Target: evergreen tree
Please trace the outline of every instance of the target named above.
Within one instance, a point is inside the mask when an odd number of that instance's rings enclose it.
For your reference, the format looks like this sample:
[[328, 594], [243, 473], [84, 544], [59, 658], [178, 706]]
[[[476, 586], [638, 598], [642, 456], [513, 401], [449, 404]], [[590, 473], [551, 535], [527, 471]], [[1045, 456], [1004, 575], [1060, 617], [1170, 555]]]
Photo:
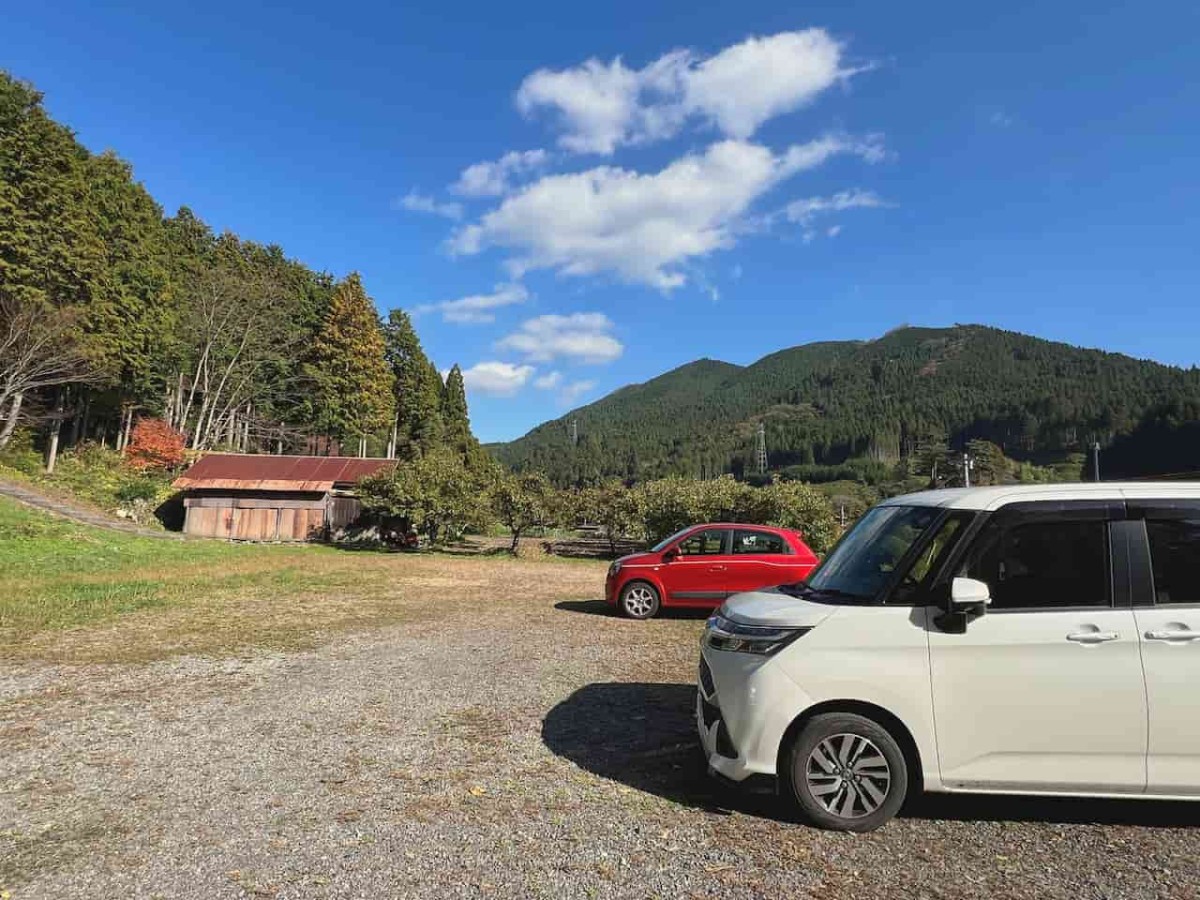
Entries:
[[357, 440], [359, 455], [365, 455], [367, 437], [389, 427], [393, 410], [393, 377], [385, 359], [385, 343], [373, 303], [366, 294], [357, 273], [352, 273], [334, 290], [320, 330], [314, 341], [307, 370], [317, 393], [318, 424], [325, 433], [342, 441]]
[[392, 450], [394, 455], [405, 458], [429, 451], [439, 444], [442, 438], [441, 411], [442, 382], [440, 376], [425, 354], [407, 313], [397, 308], [390, 312], [384, 330], [386, 360], [394, 378], [393, 390], [395, 409]]
[[471, 452], [474, 441], [470, 428], [464, 378], [460, 367], [455, 363], [449, 371], [441, 391], [440, 402], [440, 409], [443, 426], [443, 438], [446, 445], [460, 453], [466, 459]]

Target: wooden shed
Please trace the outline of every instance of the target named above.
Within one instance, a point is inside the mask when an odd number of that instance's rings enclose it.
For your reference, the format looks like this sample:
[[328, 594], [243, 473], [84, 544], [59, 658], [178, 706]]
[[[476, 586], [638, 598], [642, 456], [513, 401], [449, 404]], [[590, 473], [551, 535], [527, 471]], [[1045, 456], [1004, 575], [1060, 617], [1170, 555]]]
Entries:
[[360, 518], [361, 504], [354, 494], [357, 480], [395, 465], [395, 460], [330, 457], [267, 455], [209, 454], [202, 457], [174, 482], [174, 487], [184, 492], [185, 521], [184, 532], [190, 535], [248, 541], [317, 541]]

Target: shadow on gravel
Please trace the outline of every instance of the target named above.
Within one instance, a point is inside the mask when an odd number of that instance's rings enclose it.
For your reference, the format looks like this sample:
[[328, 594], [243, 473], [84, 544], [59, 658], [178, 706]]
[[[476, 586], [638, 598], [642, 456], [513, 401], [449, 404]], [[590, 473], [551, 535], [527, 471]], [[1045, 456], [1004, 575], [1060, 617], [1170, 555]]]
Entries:
[[[561, 611], [611, 617], [619, 616], [614, 607], [609, 605], [604, 600], [586, 600], [584, 601], [562, 601], [555, 603], [554, 608]], [[685, 608], [667, 608], [660, 611], [658, 618], [668, 619], [699, 620], [705, 619], [712, 614], [710, 610]]]
[[929, 794], [921, 798], [902, 814], [904, 818], [933, 820], [1115, 825], [1170, 828], [1187, 828], [1200, 826], [1200, 803], [1172, 801], [1003, 796], [997, 795], [957, 796]]
[[[554, 707], [543, 720], [542, 739], [549, 750], [594, 774], [683, 805], [718, 813], [736, 812], [783, 821], [796, 821], [786, 805], [775, 797], [724, 785], [708, 776], [696, 736], [694, 720], [695, 685], [668, 683], [595, 683], [583, 687]], [[1200, 826], [1200, 803], [1135, 800], [1112, 800], [973, 795], [927, 795], [907, 806], [900, 816], [908, 820], [1119, 825], [1167, 828], [1192, 828]], [[572, 604], [587, 607], [590, 613], [596, 600]]]
[[778, 804], [773, 797], [732, 790], [707, 776], [705, 761], [697, 740], [694, 717], [695, 685], [663, 683], [596, 683], [585, 686], [554, 707], [544, 719], [542, 733], [544, 743], [552, 752], [595, 774], [684, 805], [719, 813], [734, 811], [778, 819]]

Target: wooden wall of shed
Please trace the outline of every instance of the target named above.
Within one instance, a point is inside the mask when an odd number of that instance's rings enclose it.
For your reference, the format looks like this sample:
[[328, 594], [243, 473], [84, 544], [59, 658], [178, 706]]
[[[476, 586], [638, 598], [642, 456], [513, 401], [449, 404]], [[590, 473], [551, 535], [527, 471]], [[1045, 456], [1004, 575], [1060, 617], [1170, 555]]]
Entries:
[[329, 505], [325, 495], [290, 495], [286, 496], [252, 495], [233, 496], [198, 492], [184, 499], [186, 513], [184, 532], [197, 536], [244, 541], [281, 541], [288, 542], [320, 540], [326, 533], [326, 522]]

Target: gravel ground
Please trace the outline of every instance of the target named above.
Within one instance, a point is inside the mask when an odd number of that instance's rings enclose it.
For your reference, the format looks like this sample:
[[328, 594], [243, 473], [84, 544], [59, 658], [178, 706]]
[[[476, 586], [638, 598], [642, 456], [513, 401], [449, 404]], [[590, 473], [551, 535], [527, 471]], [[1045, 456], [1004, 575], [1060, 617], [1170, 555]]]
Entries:
[[[183, 658], [139, 666], [56, 667], [0, 663], [0, 888], [13, 898], [452, 897], [990, 897], [1067, 898], [1196, 897], [1200, 876], [1200, 804], [964, 799], [930, 801], [871, 836], [832, 835], [795, 824], [774, 800], [725, 791], [707, 780], [694, 742], [691, 717], [698, 617], [631, 623], [608, 616], [596, 602], [532, 599], [499, 603], [491, 609], [450, 603], [435, 620], [335, 636], [315, 651], [224, 659]], [[580, 598], [597, 595], [602, 567], [555, 567]]]

